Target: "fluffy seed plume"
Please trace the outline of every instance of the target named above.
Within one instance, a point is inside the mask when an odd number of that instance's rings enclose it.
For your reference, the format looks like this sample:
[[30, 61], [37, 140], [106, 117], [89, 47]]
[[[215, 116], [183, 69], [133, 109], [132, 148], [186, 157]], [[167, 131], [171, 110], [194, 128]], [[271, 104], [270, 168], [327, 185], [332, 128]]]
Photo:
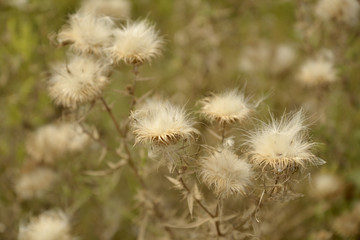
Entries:
[[84, 0], [81, 6], [81, 10], [85, 12], [93, 12], [97, 17], [107, 16], [118, 19], [126, 19], [130, 17], [130, 3], [126, 0]]
[[234, 152], [227, 148], [217, 150], [213, 151], [210, 155], [201, 159], [200, 162], [201, 169], [200, 170], [200, 175], [202, 180], [207, 186], [213, 190], [216, 195], [222, 197], [226, 197], [233, 194], [245, 194], [246, 188], [250, 183], [252, 175], [251, 165], [244, 160], [238, 157]]
[[110, 46], [113, 36], [114, 24], [110, 17], [99, 17], [95, 16], [92, 12], [86, 11], [79, 11], [69, 17], [68, 23], [59, 31], [57, 38], [58, 42], [62, 45], [70, 45], [72, 50], [78, 53], [83, 53], [87, 54], [92, 53], [99, 55], [103, 52], [104, 47]]
[[108, 79], [109, 69], [107, 65], [100, 61], [90, 57], [78, 56], [73, 56], [68, 64], [64, 63], [54, 66], [52, 75], [48, 82], [48, 88], [49, 96], [54, 100], [55, 104], [71, 108], [76, 108], [78, 105], [87, 103], [92, 101], [101, 95], [102, 91], [109, 82]]
[[305, 85], [310, 86], [322, 85], [326, 84], [331, 83], [337, 80], [337, 75], [333, 65], [332, 57], [327, 58], [323, 56], [322, 56], [320, 57], [319, 57], [307, 60], [301, 67], [299, 73], [298, 71], [297, 79], [302, 83]]
[[39, 161], [43, 161], [49, 163], [53, 162], [57, 158], [66, 153], [71, 152], [76, 152], [83, 149], [90, 139], [88, 135], [84, 133], [79, 125], [68, 123], [62, 123], [58, 124], [52, 124], [41, 127], [29, 136], [26, 142], [26, 149], [29, 156], [34, 160]]
[[201, 113], [204, 116], [212, 122], [217, 122], [220, 124], [228, 124], [241, 121], [248, 117], [254, 108], [254, 107], [243, 94], [237, 90], [232, 90], [219, 94], [214, 94], [201, 100], [200, 103], [202, 104]]
[[311, 151], [315, 143], [309, 141], [307, 137], [307, 128], [304, 124], [304, 114], [301, 110], [289, 116], [283, 115], [281, 119], [278, 121], [272, 117], [271, 122], [269, 123], [265, 123], [257, 130], [250, 133], [247, 140], [247, 144], [250, 149], [250, 158], [253, 162], [256, 165], [264, 168], [268, 166], [278, 172], [281, 172], [289, 167], [298, 167], [296, 166], [306, 167], [308, 164], [319, 165], [326, 163], [314, 155]]
[[198, 131], [193, 126], [194, 122], [190, 118], [183, 108], [174, 105], [168, 101], [165, 101], [153, 99], [149, 100], [137, 110], [130, 115], [133, 132], [135, 135], [136, 143], [140, 142], [145, 143], [159, 145], [169, 145], [174, 144], [182, 140], [186, 140], [192, 138]]
[[28, 224], [24, 225], [24, 224], [20, 225], [19, 233], [18, 236], [18, 240], [69, 240], [73, 239], [70, 234], [70, 229], [69, 220], [67, 216], [63, 212], [59, 211], [48, 211], [43, 213], [37, 217], [32, 218]]
[[316, 175], [315, 175], [312, 182], [313, 184], [312, 194], [316, 197], [325, 199], [329, 200], [336, 197], [341, 196], [341, 194], [344, 189], [344, 184], [340, 178], [337, 175], [329, 173], [320, 173]]
[[115, 38], [112, 46], [108, 48], [108, 52], [113, 61], [117, 63], [121, 61], [125, 62], [127, 64], [140, 64], [146, 62], [150, 62], [154, 58], [160, 55], [163, 42], [162, 38], [158, 34], [156, 30], [154, 25], [152, 25], [145, 20], [141, 21], [129, 22], [124, 26], [114, 32]]
[[42, 167], [37, 167], [29, 172], [25, 173], [20, 177], [16, 183], [15, 187], [15, 191], [20, 198], [24, 200], [35, 198], [40, 198], [44, 196], [47, 191], [51, 188], [54, 182], [58, 179], [58, 175], [52, 170], [48, 168]]
[[319, 0], [315, 8], [315, 15], [321, 20], [326, 22], [334, 20], [340, 22], [347, 24], [351, 26], [358, 24], [360, 9], [360, 4], [355, 0]]

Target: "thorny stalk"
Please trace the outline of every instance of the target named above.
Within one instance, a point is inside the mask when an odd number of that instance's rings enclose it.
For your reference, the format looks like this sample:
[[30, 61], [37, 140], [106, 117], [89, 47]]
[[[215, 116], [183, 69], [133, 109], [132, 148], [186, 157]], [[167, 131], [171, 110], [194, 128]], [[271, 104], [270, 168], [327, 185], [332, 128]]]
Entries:
[[[199, 199], [195, 198], [194, 198], [196, 203], [214, 220], [215, 225], [218, 237], [219, 236], [221, 236], [225, 235], [221, 232], [220, 227], [220, 220], [216, 218], [218, 218], [219, 212], [218, 210], [219, 206], [217, 205], [216, 213], [215, 214], [210, 211]], [[189, 194], [191, 194], [191, 190], [190, 189], [185, 182], [180, 171], [177, 171], [177, 172], [179, 176], [179, 180], [181, 183], [183, 187], [188, 193]]]
[[[125, 132], [121, 131], [120, 127], [111, 109], [103, 97], [101, 95], [100, 99], [105, 108], [112, 120], [115, 126], [118, 133], [123, 141], [125, 151], [128, 157], [127, 161], [131, 169], [134, 173], [141, 186], [143, 189], [147, 189], [147, 187], [144, 180], [139, 173], [139, 171], [135, 164], [130, 150], [127, 144], [126, 139], [127, 132]], [[160, 209], [159, 209], [157, 204], [153, 201], [151, 201], [154, 208], [154, 212], [156, 216], [159, 220], [163, 220], [164, 219], [164, 215], [162, 214]], [[165, 226], [164, 227], [164, 228], [168, 233], [171, 238], [171, 239], [175, 239], [172, 231], [169, 227]], [[135, 81], [133, 82], [136, 82], [136, 78]]]

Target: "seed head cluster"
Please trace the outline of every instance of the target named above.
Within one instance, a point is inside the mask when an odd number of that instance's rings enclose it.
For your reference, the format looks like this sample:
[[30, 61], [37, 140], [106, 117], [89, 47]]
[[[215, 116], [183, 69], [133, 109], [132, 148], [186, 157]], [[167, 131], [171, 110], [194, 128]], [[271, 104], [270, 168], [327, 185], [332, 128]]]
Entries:
[[354, 0], [319, 0], [315, 8], [315, 15], [321, 20], [328, 22], [333, 20], [344, 23], [348, 25], [353, 26], [357, 24], [359, 20], [360, 9], [360, 5], [358, 1]]
[[89, 136], [82, 131], [81, 127], [75, 124], [69, 123], [61, 123], [57, 124], [51, 124], [41, 127], [33, 133], [29, 137], [26, 142], [26, 149], [28, 154], [32, 160], [45, 162], [50, 163], [59, 157], [66, 153], [72, 152], [76, 152], [82, 150], [89, 141]]
[[203, 157], [200, 161], [201, 168], [200, 173], [201, 179], [208, 187], [212, 189], [217, 196], [222, 197], [227, 197], [233, 194], [246, 194], [246, 189], [250, 184], [252, 176], [252, 172], [251, 165], [243, 159], [238, 156], [231, 150], [227, 148], [223, 148], [216, 150], [212, 151], [207, 157]]
[[59, 105], [70, 108], [75, 108], [79, 105], [87, 103], [96, 100], [101, 95], [102, 91], [109, 82], [107, 75], [110, 67], [102, 62], [91, 57], [79, 56], [73, 56], [68, 63], [62, 63], [54, 66], [51, 77], [48, 82], [48, 91], [50, 96], [58, 106]]
[[25, 200], [35, 198], [42, 198], [47, 191], [51, 188], [53, 184], [58, 178], [58, 174], [49, 168], [41, 167], [37, 167], [29, 172], [24, 173], [17, 181], [15, 187], [15, 192], [21, 199]]
[[113, 22], [110, 17], [99, 17], [88, 11], [79, 11], [69, 17], [68, 24], [63, 27], [58, 34], [57, 38], [58, 42], [62, 45], [70, 45], [71, 49], [75, 52], [83, 54], [83, 53], [87, 54], [92, 53], [99, 55], [102, 54], [104, 47], [108, 46], [111, 44], [113, 32], [115, 26]]
[[169, 145], [174, 144], [182, 140], [187, 140], [193, 138], [198, 132], [193, 126], [194, 122], [185, 111], [184, 108], [174, 105], [168, 101], [164, 100], [160, 100], [150, 99], [138, 109], [133, 112], [130, 117], [136, 143], [143, 143], [159, 145]]
[[232, 90], [219, 94], [215, 94], [200, 101], [202, 105], [201, 112], [203, 116], [204, 116], [212, 122], [217, 122], [222, 125], [231, 123], [240, 122], [247, 118], [254, 108], [249, 102], [247, 98], [244, 95], [244, 94], [236, 90]]
[[18, 240], [71, 240], [73, 239], [70, 233], [70, 226], [68, 217], [63, 212], [59, 211], [47, 211], [38, 216], [31, 219], [29, 223], [21, 225], [19, 231]]
[[269, 123], [263, 123], [259, 129], [251, 132], [248, 137], [247, 142], [250, 151], [249, 152], [250, 158], [255, 165], [263, 168], [268, 167], [278, 172], [281, 172], [289, 167], [305, 167], [310, 164], [316, 165], [320, 165], [324, 163], [324, 161], [316, 157], [311, 151], [314, 146], [314, 143], [308, 140], [307, 133], [307, 128], [304, 124], [304, 114], [301, 110], [289, 116], [284, 115], [280, 120], [277, 120], [272, 117], [272, 121]]
[[337, 74], [335, 68], [334, 70], [334, 65], [331, 58], [327, 58], [322, 56], [323, 57], [320, 57], [309, 59], [302, 65], [298, 74], [297, 79], [302, 83], [307, 86], [312, 86], [325, 85], [333, 82], [337, 80]]
[[121, 61], [125, 62], [127, 64], [140, 64], [146, 62], [150, 62], [154, 58], [160, 55], [162, 46], [164, 41], [159, 37], [158, 33], [155, 29], [154, 25], [152, 25], [145, 20], [141, 21], [127, 22], [127, 24], [116, 30], [114, 32], [115, 39], [111, 47], [108, 48], [108, 53], [112, 60], [117, 63]]

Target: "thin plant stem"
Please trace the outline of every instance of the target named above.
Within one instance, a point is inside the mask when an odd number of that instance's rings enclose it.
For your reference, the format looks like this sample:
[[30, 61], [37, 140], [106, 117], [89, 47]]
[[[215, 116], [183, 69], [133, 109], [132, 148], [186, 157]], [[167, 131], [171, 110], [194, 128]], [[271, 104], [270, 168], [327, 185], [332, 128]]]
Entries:
[[[196, 203], [213, 219], [216, 219], [218, 216], [218, 206], [215, 214], [210, 211], [199, 199], [194, 198]], [[179, 176], [179, 180], [183, 186], [186, 191], [190, 194], [191, 194], [191, 191], [185, 182], [183, 178], [179, 172], [178, 171]], [[213, 220], [215, 221], [215, 225], [218, 237], [219, 236], [223, 236], [223, 234], [220, 229], [220, 222], [217, 218], [217, 220]]]

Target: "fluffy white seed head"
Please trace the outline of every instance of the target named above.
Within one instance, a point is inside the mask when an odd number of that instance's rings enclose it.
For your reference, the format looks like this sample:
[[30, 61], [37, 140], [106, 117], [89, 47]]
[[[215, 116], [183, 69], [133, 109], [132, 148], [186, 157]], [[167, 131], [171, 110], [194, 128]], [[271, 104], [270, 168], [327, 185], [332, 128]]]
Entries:
[[58, 42], [62, 45], [70, 45], [72, 50], [78, 53], [83, 53], [87, 54], [92, 53], [99, 55], [103, 52], [104, 48], [110, 45], [113, 37], [114, 24], [110, 17], [98, 17], [91, 12], [87, 11], [79, 11], [69, 17], [68, 23], [62, 28], [58, 34], [57, 38]]
[[108, 53], [112, 60], [117, 63], [121, 61], [125, 62], [127, 64], [138, 64], [150, 61], [161, 54], [161, 49], [163, 45], [163, 41], [156, 30], [154, 25], [152, 25], [145, 20], [141, 21], [129, 22], [124, 26], [114, 32], [115, 38], [113, 42], [111, 47], [108, 48]]
[[289, 167], [305, 167], [310, 164], [316, 165], [320, 165], [324, 163], [324, 161], [316, 157], [311, 151], [314, 145], [314, 143], [309, 140], [307, 136], [307, 128], [304, 124], [304, 114], [301, 110], [289, 116], [285, 115], [279, 120], [272, 118], [270, 123], [265, 123], [258, 129], [249, 133], [247, 144], [250, 148], [249, 154], [250, 158], [256, 166], [262, 167], [264, 168], [268, 166], [272, 169], [278, 172], [281, 172]]
[[69, 240], [73, 239], [70, 234], [70, 226], [68, 217], [64, 213], [60, 211], [49, 211], [43, 213], [40, 215], [31, 219], [29, 223], [20, 225], [19, 233], [18, 236], [18, 240]]
[[118, 19], [128, 19], [130, 16], [130, 12], [131, 8], [130, 3], [126, 0], [84, 0], [81, 6], [81, 10], [85, 12], [91, 12], [95, 14], [96, 16], [100, 17], [107, 16]]
[[174, 105], [168, 101], [150, 99], [138, 109], [130, 114], [131, 123], [136, 142], [159, 145], [169, 145], [174, 144], [182, 140], [187, 140], [193, 138], [198, 131], [193, 127], [194, 122], [185, 111], [184, 108]]
[[355, 0], [319, 0], [315, 8], [315, 15], [321, 20], [326, 22], [334, 20], [340, 22], [342, 22], [351, 26], [358, 24], [360, 9], [360, 4]]
[[49, 163], [53, 162], [55, 159], [61, 156], [66, 153], [75, 152], [82, 150], [89, 141], [90, 139], [88, 135], [82, 131], [82, 128], [78, 125], [70, 123], [60, 123], [58, 124], [52, 124], [41, 127], [29, 136], [26, 142], [26, 149], [28, 154], [33, 160], [46, 162]]
[[109, 82], [107, 75], [109, 74], [109, 66], [98, 60], [90, 57], [78, 56], [73, 56], [70, 60], [68, 64], [64, 63], [55, 65], [52, 71], [52, 75], [48, 82], [48, 91], [50, 96], [56, 104], [71, 108], [75, 108], [79, 105], [93, 101], [100, 96], [103, 90]]
[[208, 157], [203, 157], [200, 161], [200, 175], [202, 180], [208, 187], [212, 189], [217, 196], [222, 197], [227, 197], [233, 194], [246, 194], [246, 189], [249, 185], [253, 174], [251, 169], [251, 165], [241, 158], [240, 158], [231, 150], [227, 148], [223, 148], [213, 151]]
[[42, 198], [51, 187], [58, 178], [58, 175], [52, 170], [48, 168], [42, 167], [37, 167], [29, 172], [24, 173], [17, 181], [15, 187], [15, 191], [20, 198], [24, 200], [35, 198]]
[[240, 122], [249, 116], [249, 115], [254, 109], [254, 105], [250, 104], [248, 100], [243, 93], [236, 90], [232, 90], [219, 94], [214, 94], [201, 100], [200, 103], [202, 104], [201, 113], [204, 116], [212, 122], [217, 122], [220, 124], [228, 124], [236, 122]]
[[297, 78], [299, 81], [305, 85], [310, 86], [322, 85], [331, 83], [337, 80], [337, 74], [333, 64], [332, 58], [327, 58], [323, 56], [315, 58], [309, 59], [308, 59], [301, 67], [298, 73]]

